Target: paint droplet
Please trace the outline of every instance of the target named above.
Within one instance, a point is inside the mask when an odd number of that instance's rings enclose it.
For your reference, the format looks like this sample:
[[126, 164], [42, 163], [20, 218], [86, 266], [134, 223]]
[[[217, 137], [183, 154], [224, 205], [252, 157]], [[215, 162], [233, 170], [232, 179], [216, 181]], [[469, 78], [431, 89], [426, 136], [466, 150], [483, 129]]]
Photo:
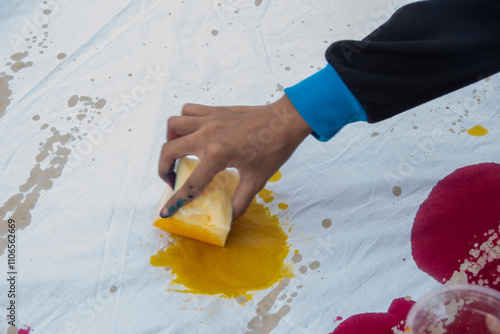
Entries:
[[5, 72], [1, 72], [0, 75], [0, 116], [2, 116], [6, 109], [10, 104], [10, 99], [8, 98], [12, 95], [12, 90], [10, 90], [8, 81], [12, 80], [14, 76], [6, 75], [5, 76]]
[[292, 258], [292, 262], [295, 263], [299, 263], [302, 259], [302, 255], [297, 253], [298, 254], [294, 254]]
[[337, 321], [341, 321], [344, 319], [340, 316], [337, 316], [334, 321], [337, 322]]
[[287, 71], [290, 71], [291, 69], [291, 68], [287, 66], [288, 67], [283, 68]]
[[38, 115], [34, 115], [32, 119], [33, 121], [37, 121], [40, 120], [40, 116]]
[[485, 82], [489, 82], [491, 79], [491, 77], [487, 77], [485, 80]]
[[476, 136], [478, 137], [483, 136], [489, 133], [489, 132], [487, 129], [480, 125], [477, 125], [467, 130], [467, 134], [471, 135], [472, 136]]
[[285, 302], [290, 303], [294, 300], [291, 298], [290, 298]]
[[418, 126], [413, 126], [413, 129], [417, 130], [418, 128]]
[[262, 4], [262, 0], [255, 0], [255, 6], [260, 6]]
[[132, 73], [128, 73], [128, 76], [131, 77], [134, 75]]
[[26, 57], [27, 55], [28, 57], [28, 51], [24, 51], [26, 52], [19, 52], [11, 55], [11, 59], [15, 61], [19, 61]]
[[299, 269], [299, 273], [303, 274], [307, 273], [308, 269], [308, 267], [306, 266], [301, 266]]
[[332, 226], [332, 222], [331, 219], [324, 219], [322, 222], [322, 226], [325, 228], [329, 228]]
[[117, 287], [115, 286], [111, 286], [110, 288], [110, 292], [113, 293], [115, 293], [117, 291]]
[[68, 105], [68, 107], [72, 107], [76, 105], [78, 101], [78, 95], [74, 95], [72, 96], [71, 96], [67, 103]]
[[374, 131], [371, 135], [371, 137], [375, 137], [379, 135], [381, 133], [375, 132]]
[[43, 130], [47, 128], [48, 128], [49, 125], [46, 123], [45, 123], [41, 126], [41, 130]]
[[405, 296], [404, 298], [406, 299], [404, 300], [411, 301], [411, 296]]
[[46, 15], [49, 15], [52, 11], [50, 9], [46, 9], [44, 11], [43, 9], [43, 13]]
[[291, 297], [294, 298], [299, 294], [295, 292], [293, 293], [292, 293]]
[[64, 53], [60, 53], [57, 55], [57, 59], [64, 59], [67, 55]]
[[274, 196], [273, 196], [275, 193], [269, 190], [264, 188], [258, 194], [258, 195], [265, 203], [269, 203], [273, 201], [274, 200]]
[[402, 191], [401, 187], [399, 186], [394, 186], [392, 190], [393, 195], [396, 196], [396, 197], [401, 195]]
[[218, 30], [215, 29], [211, 31], [211, 33], [213, 36], [217, 36], [219, 34]]
[[280, 180], [281, 180], [282, 176], [281, 172], [279, 171], [278, 171], [267, 181], [270, 182], [276, 182]]
[[236, 298], [237, 303], [241, 304], [245, 304], [248, 300], [246, 296], [242, 295], [238, 296]]
[[77, 119], [81, 121], [82, 120], [87, 117], [86, 116], [85, 114], [78, 114], [76, 117]]
[[311, 270], [315, 270], [319, 268], [320, 266], [320, 262], [318, 261], [313, 261], [309, 266], [309, 267]]
[[303, 285], [299, 285], [298, 284], [297, 289], [302, 289], [303, 287]]
[[288, 204], [284, 203], [279, 203], [278, 206], [279, 209], [282, 210], [286, 210], [288, 208]]
[[166, 271], [171, 271], [171, 267], [169, 266], [167, 266], [163, 269]]
[[104, 99], [98, 99], [100, 100], [96, 101], [95, 106], [96, 109], [101, 109], [105, 106], [106, 102], [106, 100]]
[[17, 327], [13, 326], [9, 326], [6, 333], [9, 334], [16, 334], [17, 332]]
[[16, 63], [15, 63], [10, 67], [13, 72], [16, 73], [20, 70], [27, 67], [31, 67], [33, 64], [33, 62], [32, 61], [24, 62], [20, 61]]

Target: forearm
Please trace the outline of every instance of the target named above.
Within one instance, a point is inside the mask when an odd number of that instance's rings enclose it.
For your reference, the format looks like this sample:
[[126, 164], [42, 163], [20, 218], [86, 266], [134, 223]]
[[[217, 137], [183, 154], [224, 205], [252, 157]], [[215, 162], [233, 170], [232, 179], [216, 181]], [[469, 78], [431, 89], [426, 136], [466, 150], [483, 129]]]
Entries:
[[326, 58], [365, 110], [369, 122], [377, 122], [460, 88], [500, 71], [500, 0], [431, 0], [418, 2], [402, 7], [383, 25], [361, 41], [340, 41], [333, 44], [326, 52]]

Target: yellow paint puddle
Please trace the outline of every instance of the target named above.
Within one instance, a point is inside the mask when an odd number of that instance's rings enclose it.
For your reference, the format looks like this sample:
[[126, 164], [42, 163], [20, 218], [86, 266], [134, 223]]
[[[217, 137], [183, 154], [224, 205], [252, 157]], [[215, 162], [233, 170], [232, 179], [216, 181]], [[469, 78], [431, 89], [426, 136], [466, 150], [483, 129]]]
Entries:
[[[235, 221], [225, 247], [216, 246], [190, 239], [173, 236], [174, 242], [166, 249], [157, 253], [150, 258], [151, 265], [161, 267], [170, 267], [174, 277], [171, 283], [170, 291], [210, 295], [219, 295], [229, 298], [236, 298], [240, 296], [245, 296], [247, 300], [251, 299], [251, 291], [267, 289], [286, 277], [294, 277], [290, 265], [284, 263], [291, 248], [287, 241], [288, 237], [280, 225], [280, 221], [276, 215], [272, 215], [270, 209], [259, 203], [254, 199], [246, 213]], [[178, 289], [179, 285], [185, 286], [184, 290]]]
[[258, 194], [258, 195], [265, 203], [269, 203], [273, 201], [275, 193], [273, 191], [263, 188]]
[[483, 136], [489, 133], [489, 132], [487, 129], [480, 125], [477, 125], [467, 130], [467, 134], [474, 136], [479, 136], [477, 137]]

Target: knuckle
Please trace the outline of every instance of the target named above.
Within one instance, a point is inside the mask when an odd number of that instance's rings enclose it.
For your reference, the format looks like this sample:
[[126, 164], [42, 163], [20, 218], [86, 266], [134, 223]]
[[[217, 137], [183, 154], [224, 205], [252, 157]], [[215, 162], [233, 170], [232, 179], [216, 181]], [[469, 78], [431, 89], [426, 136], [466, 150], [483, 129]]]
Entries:
[[207, 157], [216, 161], [223, 160], [227, 158], [228, 156], [228, 149], [227, 145], [224, 144], [219, 142], [212, 142], [207, 145], [206, 151]]

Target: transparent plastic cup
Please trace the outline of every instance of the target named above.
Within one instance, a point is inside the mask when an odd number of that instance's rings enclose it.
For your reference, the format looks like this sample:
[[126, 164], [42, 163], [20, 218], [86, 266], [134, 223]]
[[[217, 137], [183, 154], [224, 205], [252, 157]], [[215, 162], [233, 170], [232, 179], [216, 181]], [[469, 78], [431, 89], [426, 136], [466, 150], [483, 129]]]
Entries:
[[419, 300], [411, 309], [407, 317], [405, 333], [420, 334], [460, 334], [464, 333], [475, 334], [487, 334], [491, 333], [486, 324], [486, 317], [489, 315], [490, 320], [497, 321], [500, 316], [500, 292], [490, 288], [474, 285], [457, 285], [453, 286], [446, 286], [433, 291]]

